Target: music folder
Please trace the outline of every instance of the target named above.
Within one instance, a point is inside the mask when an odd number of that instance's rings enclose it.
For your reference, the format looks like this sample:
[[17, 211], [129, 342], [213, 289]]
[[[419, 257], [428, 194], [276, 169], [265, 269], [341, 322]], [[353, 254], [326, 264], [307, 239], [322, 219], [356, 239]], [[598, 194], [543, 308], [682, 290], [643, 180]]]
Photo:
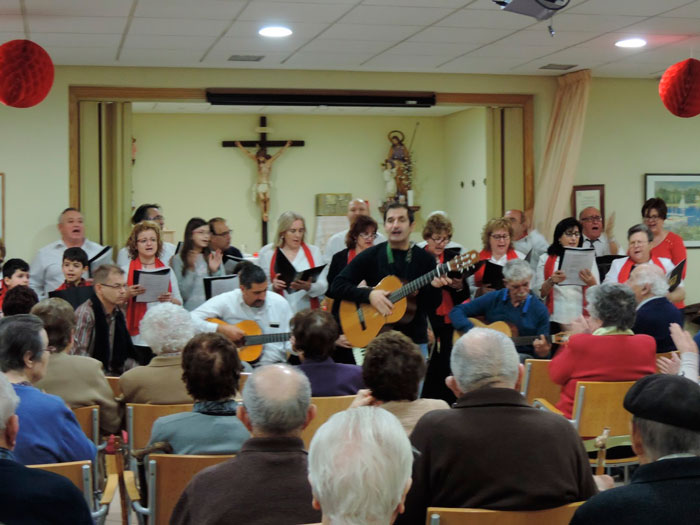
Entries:
[[503, 275], [503, 267], [499, 265], [487, 260], [485, 263], [485, 267], [482, 282], [486, 286], [488, 284], [491, 288], [496, 289], [500, 289], [504, 288]]
[[239, 287], [239, 278], [238, 274], [231, 274], [233, 275], [207, 277], [204, 277], [204, 286], [206, 301], [217, 295], [235, 290]]
[[325, 267], [325, 264], [299, 272], [286, 257], [280, 248], [277, 248], [277, 254], [275, 260], [275, 265], [274, 269], [277, 275], [277, 277], [285, 282], [287, 286], [296, 280], [309, 281], [313, 283], [317, 281], [318, 277]]
[[76, 309], [91, 297], [93, 293], [93, 286], [80, 286], [76, 287], [72, 287], [67, 289], [50, 291], [47, 295], [51, 298], [55, 297], [63, 299], [70, 303], [73, 308]]
[[683, 271], [686, 263], [686, 259], [683, 259], [666, 275], [669, 285], [669, 292], [672, 292], [681, 284]]
[[92, 277], [95, 270], [100, 266], [104, 264], [113, 264], [112, 246], [104, 246], [97, 254], [88, 260], [88, 272], [90, 277]]

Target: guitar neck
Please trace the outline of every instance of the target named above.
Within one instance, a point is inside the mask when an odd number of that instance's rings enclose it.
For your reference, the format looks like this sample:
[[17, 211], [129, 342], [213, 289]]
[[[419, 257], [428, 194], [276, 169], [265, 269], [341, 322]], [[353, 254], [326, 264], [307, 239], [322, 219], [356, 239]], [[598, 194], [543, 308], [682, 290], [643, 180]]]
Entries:
[[449, 270], [449, 267], [447, 263], [443, 263], [438, 265], [435, 269], [411, 281], [392, 293], [388, 296], [389, 300], [395, 303], [427, 285], [437, 276], [446, 274]]
[[285, 342], [289, 340], [291, 336], [291, 332], [286, 332], [284, 333], [266, 334], [249, 336], [245, 336], [243, 343], [243, 346], [248, 346], [263, 345], [268, 343], [281, 342]]

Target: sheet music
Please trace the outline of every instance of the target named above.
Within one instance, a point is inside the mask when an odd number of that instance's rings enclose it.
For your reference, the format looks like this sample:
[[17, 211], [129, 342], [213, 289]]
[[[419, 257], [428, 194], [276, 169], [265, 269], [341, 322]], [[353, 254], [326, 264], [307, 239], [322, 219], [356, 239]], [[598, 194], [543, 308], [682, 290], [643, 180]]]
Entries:
[[232, 274], [234, 275], [211, 277], [204, 277], [205, 295], [207, 300], [213, 297], [239, 288], [239, 278], [238, 274]]
[[593, 266], [595, 259], [595, 250], [592, 248], [565, 248], [560, 268], [565, 274], [567, 278], [558, 285], [562, 286], [569, 285], [586, 286], [579, 276], [580, 271], [585, 269], [590, 270]]
[[170, 284], [170, 268], [160, 268], [151, 270], [143, 269], [134, 271], [134, 277], [135, 283], [144, 286], [146, 290], [143, 294], [136, 296], [136, 302], [156, 302], [159, 296], [167, 292]]
[[88, 261], [89, 274], [91, 278], [93, 273], [99, 266], [105, 264], [113, 264], [113, 250], [111, 246], [105, 246], [101, 251]]

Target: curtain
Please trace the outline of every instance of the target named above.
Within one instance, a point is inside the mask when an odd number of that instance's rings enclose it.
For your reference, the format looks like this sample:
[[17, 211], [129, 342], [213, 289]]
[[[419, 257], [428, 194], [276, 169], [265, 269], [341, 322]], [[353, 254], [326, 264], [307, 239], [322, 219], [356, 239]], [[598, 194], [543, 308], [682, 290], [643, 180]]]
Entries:
[[590, 70], [582, 70], [558, 78], [558, 87], [548, 129], [542, 161], [541, 172], [536, 184], [534, 217], [538, 230], [548, 238], [559, 220], [570, 215], [570, 198], [580, 153], [591, 78]]

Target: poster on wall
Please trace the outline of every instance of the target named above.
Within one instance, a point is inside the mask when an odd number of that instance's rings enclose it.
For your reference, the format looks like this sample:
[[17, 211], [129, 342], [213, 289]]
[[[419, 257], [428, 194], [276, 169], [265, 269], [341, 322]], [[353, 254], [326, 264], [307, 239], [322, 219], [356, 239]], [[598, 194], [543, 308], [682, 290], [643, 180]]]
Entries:
[[686, 248], [700, 248], [700, 174], [657, 174], [647, 173], [645, 177], [645, 199], [656, 197], [664, 200], [667, 207], [667, 215], [663, 228], [672, 231], [683, 238]]
[[573, 187], [571, 200], [572, 216], [578, 218], [581, 211], [588, 207], [593, 207], [601, 211], [601, 217], [605, 218], [604, 185], [580, 185]]

